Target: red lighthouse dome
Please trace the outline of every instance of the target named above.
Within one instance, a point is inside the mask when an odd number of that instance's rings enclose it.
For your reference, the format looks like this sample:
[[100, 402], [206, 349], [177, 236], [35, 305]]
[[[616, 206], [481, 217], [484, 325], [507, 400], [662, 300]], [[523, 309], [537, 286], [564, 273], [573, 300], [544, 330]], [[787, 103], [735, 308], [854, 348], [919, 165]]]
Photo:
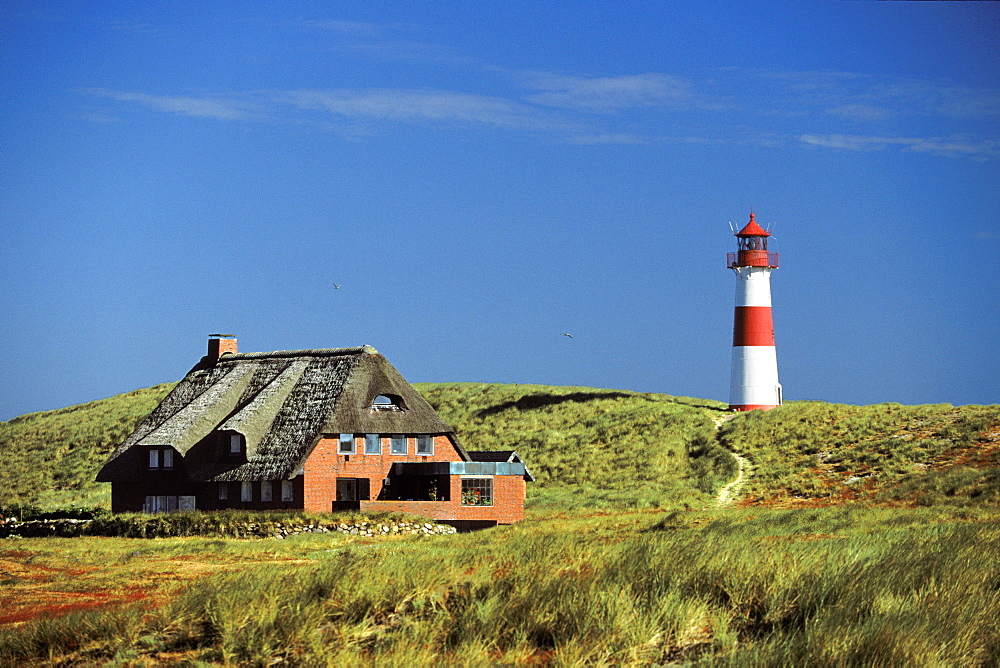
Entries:
[[778, 268], [778, 253], [768, 251], [768, 238], [772, 235], [756, 223], [754, 214], [751, 212], [749, 221], [739, 232], [734, 233], [738, 240], [738, 252], [727, 254], [727, 264], [728, 268], [741, 267], [761, 267]]

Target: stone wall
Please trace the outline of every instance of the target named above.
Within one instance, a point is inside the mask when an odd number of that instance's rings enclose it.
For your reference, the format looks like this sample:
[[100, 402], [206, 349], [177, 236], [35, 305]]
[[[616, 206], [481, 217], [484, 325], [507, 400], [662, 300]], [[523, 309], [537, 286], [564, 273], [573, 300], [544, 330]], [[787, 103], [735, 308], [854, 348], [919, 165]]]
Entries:
[[166, 515], [145, 519], [123, 522], [112, 519], [84, 520], [38, 520], [0, 523], [0, 538], [15, 537], [44, 537], [107, 536], [146, 538], [189, 536], [206, 536], [236, 538], [269, 538], [282, 539], [293, 535], [339, 533], [370, 537], [404, 535], [436, 535], [457, 533], [453, 526], [426, 522], [391, 520], [342, 522], [337, 520], [302, 522], [287, 521], [253, 522], [234, 521], [223, 525], [207, 524], [171, 523]]

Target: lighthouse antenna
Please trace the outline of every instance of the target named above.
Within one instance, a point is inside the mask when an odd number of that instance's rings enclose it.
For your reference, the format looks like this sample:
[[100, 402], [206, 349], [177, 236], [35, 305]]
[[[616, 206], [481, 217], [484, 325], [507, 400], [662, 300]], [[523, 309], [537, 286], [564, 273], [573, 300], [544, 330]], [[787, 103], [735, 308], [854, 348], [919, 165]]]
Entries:
[[736, 234], [736, 230], [734, 226], [733, 225], [732, 221], [728, 221], [732, 232], [734, 233], [732, 234]]

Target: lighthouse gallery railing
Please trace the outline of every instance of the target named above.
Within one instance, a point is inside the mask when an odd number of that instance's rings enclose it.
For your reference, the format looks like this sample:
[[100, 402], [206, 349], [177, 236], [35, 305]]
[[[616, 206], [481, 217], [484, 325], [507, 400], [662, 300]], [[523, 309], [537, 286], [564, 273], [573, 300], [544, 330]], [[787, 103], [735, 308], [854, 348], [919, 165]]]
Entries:
[[775, 268], [779, 266], [778, 262], [779, 254], [775, 252], [771, 252], [760, 250], [744, 250], [740, 251], [727, 253], [727, 267], [730, 268], [738, 266], [749, 266], [768, 267]]

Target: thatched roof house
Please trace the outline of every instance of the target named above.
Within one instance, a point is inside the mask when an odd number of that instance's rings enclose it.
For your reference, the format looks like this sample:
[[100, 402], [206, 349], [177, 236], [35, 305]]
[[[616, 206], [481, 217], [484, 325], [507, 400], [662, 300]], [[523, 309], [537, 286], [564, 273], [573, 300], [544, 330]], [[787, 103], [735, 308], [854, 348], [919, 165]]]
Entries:
[[[299, 508], [319, 511], [376, 504], [401, 508], [400, 501], [421, 505], [407, 510], [445, 520], [517, 521], [523, 510], [523, 483], [531, 477], [514, 452], [468, 454], [453, 430], [383, 356], [370, 346], [239, 354], [233, 337], [212, 335], [208, 353], [115, 451], [98, 474], [97, 481], [111, 482], [115, 511], [234, 507]], [[462, 489], [489, 487], [489, 504], [462, 507]], [[500, 487], [520, 498], [500, 502]], [[485, 462], [487, 466], [463, 467], [460, 462]], [[465, 471], [474, 469], [482, 479], [476, 482]], [[497, 517], [483, 517], [487, 508]]]

